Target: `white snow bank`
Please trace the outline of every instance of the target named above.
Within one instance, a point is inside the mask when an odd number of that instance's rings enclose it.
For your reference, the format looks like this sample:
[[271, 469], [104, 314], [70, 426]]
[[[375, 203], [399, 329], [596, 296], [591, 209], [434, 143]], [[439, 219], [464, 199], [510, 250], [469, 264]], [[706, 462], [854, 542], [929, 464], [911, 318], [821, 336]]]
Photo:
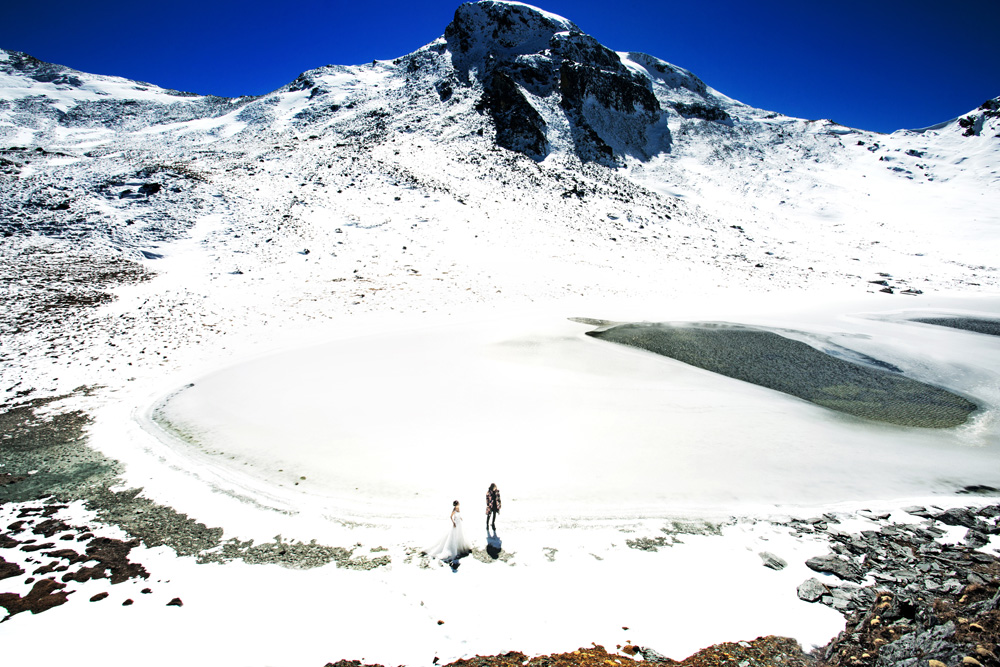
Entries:
[[[59, 646], [74, 646], [73, 665], [85, 667], [138, 661], [147, 666], [243, 664], [266, 665], [313, 665], [344, 658], [394, 665], [427, 666], [466, 657], [518, 650], [533, 654], [572, 650], [598, 642], [610, 649], [629, 640], [679, 659], [711, 643], [776, 633], [798, 638], [806, 647], [822, 644], [842, 628], [841, 616], [827, 607], [798, 601], [795, 586], [813, 574], [802, 562], [825, 551], [821, 544], [798, 540], [768, 524], [744, 523], [725, 528], [720, 535], [687, 535], [676, 546], [649, 553], [628, 548], [623, 543], [639, 526], [604, 525], [528, 531], [499, 526], [505, 552], [512, 559], [484, 562], [468, 557], [456, 572], [436, 561], [421, 568], [419, 556], [409, 560], [396, 541], [400, 533], [366, 534], [358, 555], [384, 544], [394, 564], [366, 573], [329, 566], [311, 570], [293, 570], [271, 565], [199, 565], [189, 558], [177, 558], [165, 548], [135, 548], [129, 556], [153, 574], [152, 578], [111, 585], [104, 579], [69, 585], [70, 601], [45, 612], [45, 623], [27, 613], [12, 616], [3, 629], [18, 641], [5, 644], [10, 664], [47, 664], [53, 628], [58, 628]], [[764, 548], [779, 555], [791, 564], [780, 573], [763, 567], [757, 553]], [[63, 519], [93, 519], [76, 505], [57, 516]], [[102, 649], [91, 647], [94, 637], [109, 637], [108, 628], [114, 628], [114, 644]], [[31, 567], [25, 552], [3, 550], [7, 560]], [[157, 636], [174, 638], [150, 648], [150, 628], [155, 626]], [[13, 520], [19, 507], [8, 506], [3, 519]], [[90, 595], [109, 592], [106, 600], [87, 602]], [[166, 606], [175, 597], [183, 606]]]

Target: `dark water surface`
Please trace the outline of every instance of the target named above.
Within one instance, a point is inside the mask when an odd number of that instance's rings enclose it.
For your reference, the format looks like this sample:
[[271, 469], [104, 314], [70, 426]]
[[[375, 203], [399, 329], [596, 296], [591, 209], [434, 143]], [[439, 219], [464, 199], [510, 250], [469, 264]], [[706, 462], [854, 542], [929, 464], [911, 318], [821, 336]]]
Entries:
[[724, 324], [668, 324], [627, 323], [589, 332], [589, 336], [654, 352], [706, 370], [792, 395], [830, 409], [867, 419], [905, 426], [932, 428], [946, 428], [962, 425], [977, 406], [961, 396], [881, 368], [854, 363], [824, 353], [807, 344], [769, 331]]
[[940, 317], [938, 318], [918, 318], [911, 321], [922, 323], [948, 327], [958, 329], [996, 336], [1000, 336], [1000, 320], [981, 319], [958, 317]]

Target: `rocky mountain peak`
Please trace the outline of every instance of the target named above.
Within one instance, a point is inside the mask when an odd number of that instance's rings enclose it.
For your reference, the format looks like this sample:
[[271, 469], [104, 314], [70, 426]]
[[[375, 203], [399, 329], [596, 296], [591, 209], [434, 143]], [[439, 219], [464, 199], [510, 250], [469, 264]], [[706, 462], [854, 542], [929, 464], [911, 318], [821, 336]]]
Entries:
[[580, 32], [579, 28], [571, 21], [526, 4], [496, 0], [464, 3], [456, 10], [453, 21], [446, 28], [445, 37], [453, 53], [483, 56], [489, 54], [509, 57], [514, 55], [536, 53], [547, 49], [552, 36], [559, 32]]
[[28, 54], [15, 51], [0, 50], [0, 70], [18, 74], [29, 77], [38, 82], [80, 86], [79, 72], [63, 66], [42, 61]]
[[444, 33], [457, 78], [464, 85], [482, 84], [483, 93], [477, 109], [492, 118], [498, 145], [541, 161], [552, 149], [549, 127], [552, 122], [570, 129], [568, 148], [585, 161], [613, 162], [626, 153], [643, 157], [663, 149], [664, 136], [654, 136], [649, 132], [660, 121], [661, 107], [652, 90], [650, 79], [630, 70], [616, 53], [565, 19], [521, 3], [488, 0], [461, 5]]

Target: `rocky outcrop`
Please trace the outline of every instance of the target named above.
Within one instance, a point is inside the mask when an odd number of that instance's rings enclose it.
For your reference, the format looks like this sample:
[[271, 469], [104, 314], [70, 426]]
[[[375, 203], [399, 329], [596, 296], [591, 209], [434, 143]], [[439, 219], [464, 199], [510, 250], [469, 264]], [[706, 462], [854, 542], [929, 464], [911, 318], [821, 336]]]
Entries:
[[660, 111], [659, 103], [650, 91], [630, 76], [617, 72], [611, 72], [588, 65], [564, 60], [560, 68], [559, 88], [562, 95], [562, 107], [582, 112], [586, 100], [591, 97], [601, 108], [625, 114], [633, 114], [638, 111], [653, 112]]
[[[989, 131], [990, 126], [989, 121], [994, 121], [1000, 118], [1000, 96], [986, 101], [973, 113], [958, 119], [958, 124], [963, 130], [963, 136], [978, 136]], [[997, 127], [995, 121], [992, 126], [994, 131]]]
[[0, 71], [8, 68], [27, 76], [34, 80], [39, 82], [78, 87], [82, 84], [77, 72], [66, 67], [42, 61], [28, 54], [14, 51], [6, 51], [7, 57], [6, 62], [0, 62]]
[[701, 103], [674, 103], [674, 108], [678, 113], [686, 118], [698, 118], [711, 121], [730, 121], [730, 116], [726, 111], [716, 106], [711, 106]]
[[818, 572], [832, 574], [848, 581], [858, 582], [862, 580], [862, 572], [859, 567], [847, 560], [830, 555], [812, 558], [806, 561], [806, 565], [811, 569]]
[[495, 71], [484, 86], [484, 94], [476, 109], [488, 112], [493, 120], [496, 132], [496, 143], [500, 146], [526, 155], [537, 160], [543, 159], [547, 153], [548, 144], [545, 133], [546, 123], [539, 113], [529, 102], [510, 75], [502, 71]]
[[[614, 161], [617, 156], [632, 155], [645, 158], [666, 147], [664, 138], [670, 136], [661, 130], [660, 135], [650, 132], [661, 119], [661, 106], [653, 93], [649, 79], [625, 66], [618, 55], [566, 20], [527, 6], [500, 2], [481, 2], [462, 5], [444, 33], [459, 82], [473, 86], [473, 78], [481, 82], [483, 93], [477, 108], [492, 118], [498, 145], [539, 160], [544, 158], [551, 147], [544, 113], [563, 113], [569, 126], [573, 151], [584, 161]], [[552, 101], [542, 105], [531, 99]]]
[[690, 72], [653, 56], [639, 52], [629, 52], [628, 57], [630, 61], [645, 68], [650, 77], [673, 89], [683, 89], [700, 96], [705, 96], [708, 92], [708, 87], [702, 80]]
[[7, 616], [2, 620], [6, 620], [15, 614], [27, 611], [37, 614], [65, 603], [69, 592], [63, 590], [67, 586], [51, 579], [41, 579], [34, 583], [29, 593], [24, 596], [14, 593], [0, 593], [0, 607], [7, 609]]
[[[1000, 534], [1000, 505], [979, 508], [929, 509], [922, 507], [906, 508], [909, 513], [925, 519], [924, 524], [887, 523], [888, 515], [870, 517], [884, 524], [878, 529], [852, 534], [829, 528], [839, 520], [834, 515], [825, 516], [826, 521], [792, 521], [790, 526], [799, 533], [826, 533], [831, 541], [831, 554], [806, 561], [808, 567], [827, 575], [823, 581], [811, 577], [798, 587], [799, 599], [827, 605], [845, 614], [848, 627], [815, 655], [827, 665], [928, 667], [936, 661], [945, 665], [997, 665], [997, 641], [1000, 636], [1000, 559], [979, 550], [980, 536]], [[940, 540], [945, 534], [940, 524], [968, 529], [961, 546]]]
[[582, 159], [595, 160], [620, 154], [629, 154], [643, 158], [650, 157], [648, 130], [659, 120], [660, 106], [654, 95], [629, 74], [605, 70], [585, 64], [565, 61], [561, 64], [559, 88], [562, 96], [561, 105], [577, 129], [574, 135], [577, 153]]
[[579, 32], [579, 28], [570, 21], [525, 5], [487, 0], [480, 2], [463, 4], [456, 10], [453, 20], [447, 27], [444, 35], [451, 52], [468, 62], [472, 59], [482, 59], [488, 56], [501, 59], [509, 59], [515, 56], [539, 53], [547, 49], [551, 38], [556, 32], [567, 31]]

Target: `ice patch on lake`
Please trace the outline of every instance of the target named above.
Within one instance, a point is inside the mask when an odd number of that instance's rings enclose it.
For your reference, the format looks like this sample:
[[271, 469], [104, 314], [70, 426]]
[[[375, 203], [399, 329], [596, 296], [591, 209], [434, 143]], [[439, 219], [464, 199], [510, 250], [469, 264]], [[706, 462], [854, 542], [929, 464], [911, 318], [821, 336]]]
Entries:
[[[610, 345], [584, 336], [591, 327], [555, 314], [400, 330], [339, 340], [315, 347], [285, 351], [214, 372], [173, 393], [150, 412], [149, 426], [194, 460], [219, 471], [236, 492], [292, 504], [318, 502], [339, 516], [432, 516], [456, 498], [477, 507], [489, 483], [496, 482], [521, 518], [651, 516], [724, 512], [736, 506], [783, 506], [886, 499], [951, 492], [971, 483], [1000, 487], [1000, 448], [996, 425], [1000, 348], [995, 337], [901, 321], [891, 313], [871, 312], [869, 302], [796, 313], [796, 329], [898, 367], [911, 377], [965, 395], [982, 407], [964, 427], [936, 430], [901, 427], [844, 416], [793, 397], [725, 377], [640, 350]], [[780, 328], [789, 326], [789, 313], [743, 311], [731, 320]], [[981, 301], [976, 305], [987, 312], [997, 304]]]

